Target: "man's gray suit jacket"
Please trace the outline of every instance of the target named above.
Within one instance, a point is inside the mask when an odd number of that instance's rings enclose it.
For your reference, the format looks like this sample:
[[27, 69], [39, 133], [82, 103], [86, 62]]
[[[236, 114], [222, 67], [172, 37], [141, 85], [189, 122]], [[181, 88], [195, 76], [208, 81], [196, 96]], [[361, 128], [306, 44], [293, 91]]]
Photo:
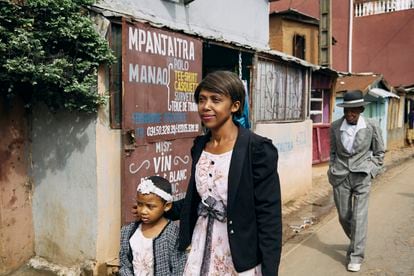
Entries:
[[341, 133], [340, 128], [344, 119], [346, 118], [342, 117], [332, 123], [330, 131], [330, 158], [328, 174], [329, 182], [334, 186], [338, 185], [345, 180], [348, 175], [353, 172], [358, 172], [370, 174], [373, 179], [382, 169], [385, 150], [380, 128], [374, 120], [364, 117], [366, 124], [366, 128], [360, 129], [357, 133], [353, 145], [353, 153], [349, 153], [345, 148], [341, 140]]

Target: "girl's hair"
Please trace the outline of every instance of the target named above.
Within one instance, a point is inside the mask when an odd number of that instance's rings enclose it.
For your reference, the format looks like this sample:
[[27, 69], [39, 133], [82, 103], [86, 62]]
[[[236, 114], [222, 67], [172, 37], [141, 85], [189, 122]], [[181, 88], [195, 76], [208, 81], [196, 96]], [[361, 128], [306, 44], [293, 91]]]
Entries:
[[[162, 177], [158, 176], [149, 176], [151, 177], [147, 177], [147, 179], [151, 180], [157, 188], [158, 188], [171, 195], [172, 193], [171, 183], [166, 179]], [[165, 201], [164, 199], [160, 197], [163, 201]]]
[[242, 116], [245, 99], [245, 94], [246, 94], [244, 86], [242, 82], [236, 74], [232, 72], [228, 71], [214, 71], [216, 72], [209, 73], [198, 85], [195, 91], [194, 96], [194, 100], [198, 105], [199, 99], [199, 95], [202, 89], [211, 92], [222, 94], [230, 97], [233, 103], [239, 100], [240, 104], [239, 110], [234, 113], [235, 116]]
[[150, 179], [153, 182], [156, 187], [170, 194], [172, 193], [171, 183], [166, 179], [162, 177], [158, 176], [151, 176], [146, 178]]

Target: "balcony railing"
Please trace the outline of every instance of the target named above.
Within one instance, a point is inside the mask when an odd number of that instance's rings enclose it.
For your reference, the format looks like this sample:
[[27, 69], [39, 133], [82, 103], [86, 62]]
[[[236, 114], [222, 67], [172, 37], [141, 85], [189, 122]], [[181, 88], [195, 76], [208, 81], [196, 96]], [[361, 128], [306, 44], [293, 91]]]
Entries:
[[414, 0], [376, 0], [371, 1], [362, 1], [354, 4], [354, 13], [355, 17], [367, 16], [372, 15], [392, 12], [397, 11], [405, 10], [414, 8]]

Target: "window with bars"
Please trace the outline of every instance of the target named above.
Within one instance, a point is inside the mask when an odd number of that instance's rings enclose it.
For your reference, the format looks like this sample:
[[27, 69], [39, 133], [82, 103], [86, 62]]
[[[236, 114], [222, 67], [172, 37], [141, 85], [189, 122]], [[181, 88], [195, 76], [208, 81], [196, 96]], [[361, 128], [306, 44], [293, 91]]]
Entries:
[[297, 121], [304, 120], [305, 115], [304, 108], [304, 96], [306, 85], [306, 73], [305, 69], [285, 64], [278, 63], [275, 61], [264, 59], [258, 59], [255, 100], [254, 103], [254, 112], [256, 121]]

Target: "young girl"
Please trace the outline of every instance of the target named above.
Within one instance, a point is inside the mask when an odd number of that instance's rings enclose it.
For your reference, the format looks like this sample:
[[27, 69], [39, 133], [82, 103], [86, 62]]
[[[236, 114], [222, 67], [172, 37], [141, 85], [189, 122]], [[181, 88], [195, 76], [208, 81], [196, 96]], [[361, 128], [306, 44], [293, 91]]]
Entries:
[[241, 115], [245, 97], [244, 86], [236, 74], [225, 71], [217, 71], [207, 75], [197, 87], [194, 95], [202, 123], [208, 130], [206, 135], [197, 137], [191, 150], [192, 158], [192, 169], [185, 199], [175, 203], [169, 215], [173, 218], [180, 218], [179, 249], [185, 250], [192, 244], [183, 275], [264, 275], [273, 276], [277, 275], [280, 258], [282, 234], [280, 188], [277, 170], [278, 153], [270, 140], [241, 127], [234, 122], [233, 117]]
[[184, 253], [177, 250], [177, 245], [178, 227], [172, 222], [163, 217], [164, 212], [170, 210], [172, 201], [171, 189], [171, 185], [166, 179], [156, 176], [151, 176], [140, 183], [137, 188], [137, 214], [140, 219], [140, 222], [133, 222], [121, 228], [120, 267], [120, 276], [136, 275], [145, 276], [154, 275], [158, 276], [173, 275], [182, 275], [186, 257]]

